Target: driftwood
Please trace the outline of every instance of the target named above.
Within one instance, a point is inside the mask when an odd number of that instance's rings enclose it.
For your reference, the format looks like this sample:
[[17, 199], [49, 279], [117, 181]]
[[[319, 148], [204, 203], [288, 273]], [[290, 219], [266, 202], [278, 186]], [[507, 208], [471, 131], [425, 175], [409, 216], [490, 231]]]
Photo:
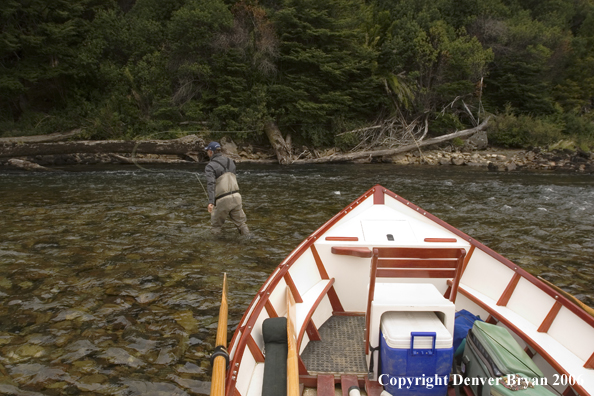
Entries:
[[371, 150], [342, 154], [335, 154], [325, 157], [310, 159], [298, 159], [291, 162], [293, 164], [310, 164], [317, 163], [340, 162], [345, 162], [363, 158], [368, 158], [382, 156], [389, 156], [414, 150], [421, 147], [441, 143], [456, 138], [466, 137], [484, 129], [488, 124], [490, 117], [474, 128], [460, 131], [445, 135], [417, 142], [416, 143], [389, 149], [375, 150]]
[[189, 154], [203, 153], [204, 140], [194, 135], [189, 135], [178, 139], [170, 140], [157, 140], [123, 141], [112, 140], [102, 141], [82, 141], [62, 142], [40, 143], [8, 143], [0, 144], [0, 157], [24, 157], [40, 155], [54, 155], [73, 154], [78, 153], [82, 154], [121, 153], [144, 154], [167, 154], [185, 156]]
[[283, 137], [279, 129], [274, 122], [269, 122], [265, 125], [264, 129], [270, 143], [275, 151], [278, 163], [283, 165], [292, 163], [292, 157], [291, 150], [289, 146]]
[[30, 171], [43, 172], [47, 172], [56, 171], [53, 169], [51, 169], [29, 161], [13, 158], [12, 158], [8, 160], [8, 164], [9, 164], [14, 167], [25, 170]]
[[187, 164], [196, 163], [193, 161], [189, 161], [181, 159], [173, 159], [151, 158], [147, 158], [127, 157], [115, 154], [109, 154], [109, 156], [117, 162], [125, 164]]
[[26, 136], [16, 137], [8, 137], [0, 138], [0, 143], [39, 143], [54, 142], [63, 141], [74, 137], [78, 135], [83, 131], [79, 128], [68, 132], [59, 132], [51, 134], [45, 135]]

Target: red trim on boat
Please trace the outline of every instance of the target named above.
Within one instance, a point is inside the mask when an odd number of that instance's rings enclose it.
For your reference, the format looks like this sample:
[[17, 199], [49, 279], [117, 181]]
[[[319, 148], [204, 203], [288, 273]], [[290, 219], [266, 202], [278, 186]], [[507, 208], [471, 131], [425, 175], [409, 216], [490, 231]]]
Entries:
[[274, 317], [278, 317], [278, 315], [272, 304], [268, 299], [267, 299], [265, 303], [265, 308], [267, 312], [269, 317], [273, 318]]
[[373, 381], [369, 380], [368, 376], [365, 376], [365, 389], [368, 396], [380, 396], [382, 392], [384, 389], [382, 385], [377, 381]]
[[335, 396], [335, 388], [334, 375], [322, 374], [317, 375], [317, 387], [316, 392], [317, 396]]
[[535, 355], [533, 351], [531, 350], [529, 346], [526, 346], [524, 350], [528, 356], [532, 359]]
[[486, 318], [485, 322], [491, 324], [496, 325], [498, 321], [491, 315], [488, 315], [487, 320]]
[[298, 357], [298, 361], [299, 375], [309, 375], [309, 373], [300, 355]]
[[594, 352], [589, 359], [586, 362], [583, 367], [589, 369], [594, 369]]
[[311, 250], [316, 264], [318, 268], [318, 270], [322, 279], [329, 279], [329, 277], [324, 265], [314, 244], [311, 245]]
[[374, 205], [383, 204], [385, 203], [385, 199], [384, 194], [387, 190], [379, 185], [375, 185], [373, 193], [374, 195]]
[[471, 245], [469, 250], [465, 257], [463, 265], [461, 270], [460, 279], [462, 278], [468, 264], [475, 250], [475, 246], [473, 245]]
[[340, 380], [342, 395], [343, 396], [349, 396], [348, 391], [350, 387], [355, 386], [359, 387], [359, 383], [356, 375], [341, 375]]
[[336, 237], [329, 236], [324, 238], [326, 239], [324, 240], [331, 241], [357, 241], [359, 240], [358, 237], [340, 237], [334, 236]]
[[426, 238], [425, 237], [424, 242], [438, 243], [439, 242], [453, 243], [457, 242], [457, 239], [455, 238]]
[[372, 257], [372, 253], [370, 249], [366, 247], [331, 247], [331, 253], [339, 255], [346, 255], [364, 258], [368, 258]]
[[552, 307], [540, 326], [537, 331], [545, 333], [549, 330], [552, 323], [561, 309], [562, 305], [559, 301], [555, 301], [554, 305]]
[[301, 374], [300, 373], [299, 379], [299, 383], [305, 385], [305, 387], [311, 388], [315, 388], [317, 385], [317, 375]]
[[372, 302], [374, 298], [376, 279], [377, 269], [378, 263], [379, 249], [375, 248], [373, 251], [373, 254], [370, 271], [370, 278], [368, 296], [366, 311], [365, 320], [366, 318], [365, 329], [365, 354], [368, 355], [369, 354], [370, 332], [370, 320], [371, 308]]
[[344, 312], [344, 309], [339, 299], [334, 287], [333, 286], [329, 289], [327, 294], [331, 304], [333, 310], [333, 314], [339, 315], [340, 313]]
[[286, 282], [291, 291], [296, 303], [302, 303], [303, 301], [301, 296], [289, 272], [287, 271], [284, 275], [285, 282]]
[[453, 269], [444, 270], [438, 269], [411, 269], [389, 268], [377, 268], [377, 277], [380, 278], [453, 278], [455, 274], [455, 270]]
[[263, 363], [265, 360], [264, 356], [262, 352], [257, 344], [251, 335], [247, 338], [247, 345], [252, 354], [252, 355], [257, 363]]
[[562, 395], [565, 396], [576, 396], [576, 394], [571, 387], [572, 386], [568, 386], [564, 391]]
[[344, 311], [342, 312], [333, 312], [333, 316], [365, 316], [365, 312], [358, 312], [348, 311]]
[[310, 319], [306, 327], [306, 331], [308, 335], [310, 341], [320, 341], [321, 339], [320, 335], [312, 319]]
[[516, 272], [511, 279], [509, 283], [497, 302], [496, 305], [501, 306], [506, 306], [510, 299], [521, 277], [521, 275]]

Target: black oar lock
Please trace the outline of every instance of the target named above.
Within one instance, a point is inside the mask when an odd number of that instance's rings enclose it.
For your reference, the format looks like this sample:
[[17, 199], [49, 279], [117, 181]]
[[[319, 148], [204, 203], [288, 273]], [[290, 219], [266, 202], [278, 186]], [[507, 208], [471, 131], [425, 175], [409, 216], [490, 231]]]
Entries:
[[226, 367], [230, 366], [229, 365], [229, 355], [225, 346], [219, 345], [215, 347], [214, 351], [210, 356], [210, 360], [211, 366], [214, 366], [214, 360], [217, 356], [221, 356], [225, 357], [226, 361]]

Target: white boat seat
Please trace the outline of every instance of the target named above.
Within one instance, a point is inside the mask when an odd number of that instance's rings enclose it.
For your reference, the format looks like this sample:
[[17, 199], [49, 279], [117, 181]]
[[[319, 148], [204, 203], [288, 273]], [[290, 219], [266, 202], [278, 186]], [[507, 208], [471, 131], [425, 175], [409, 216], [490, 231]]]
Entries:
[[299, 350], [305, 331], [306, 327], [313, 314], [334, 283], [335, 279], [331, 278], [332, 279], [324, 279], [320, 281], [308, 290], [305, 294], [301, 296], [303, 302], [296, 304], [296, 316], [295, 331], [298, 336], [297, 341], [297, 347]]

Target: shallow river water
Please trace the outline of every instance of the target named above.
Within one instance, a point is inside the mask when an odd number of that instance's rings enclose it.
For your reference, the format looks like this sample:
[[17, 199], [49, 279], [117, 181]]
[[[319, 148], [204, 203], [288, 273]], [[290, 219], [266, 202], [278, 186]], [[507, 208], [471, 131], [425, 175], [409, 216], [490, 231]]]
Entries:
[[280, 261], [314, 230], [377, 182], [463, 231], [533, 273], [555, 283], [592, 306], [594, 302], [594, 177], [586, 175], [541, 173], [489, 173], [482, 169], [442, 167], [401, 167], [381, 164], [295, 167], [240, 165], [238, 177], [249, 225], [255, 236], [250, 240], [239, 238], [231, 225], [226, 225], [227, 235], [217, 239], [210, 236], [202, 167], [140, 169], [123, 167], [42, 174], [19, 172], [0, 173], [0, 394], [37, 395], [205, 395], [210, 392], [208, 355], [214, 347], [223, 271], [228, 274], [229, 302], [229, 338], [256, 291]]

